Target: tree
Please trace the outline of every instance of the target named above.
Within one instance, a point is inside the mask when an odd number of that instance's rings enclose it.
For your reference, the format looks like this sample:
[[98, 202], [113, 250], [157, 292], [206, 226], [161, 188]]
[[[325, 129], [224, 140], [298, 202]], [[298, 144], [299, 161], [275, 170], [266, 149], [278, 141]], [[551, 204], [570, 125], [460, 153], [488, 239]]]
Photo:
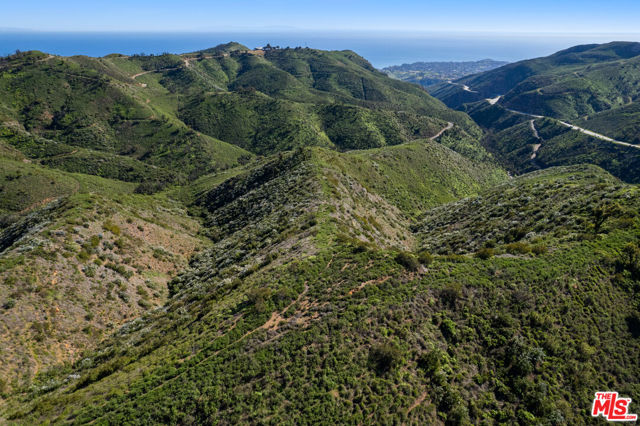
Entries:
[[394, 344], [388, 343], [382, 343], [376, 345], [371, 348], [369, 357], [370, 361], [375, 369], [379, 374], [385, 373], [396, 367], [400, 362], [402, 358], [401, 351]]
[[607, 219], [611, 217], [619, 215], [621, 211], [621, 207], [617, 203], [611, 204], [608, 203], [606, 204], [603, 203], [595, 207], [592, 212], [593, 218], [594, 233], [598, 234], [602, 226]]

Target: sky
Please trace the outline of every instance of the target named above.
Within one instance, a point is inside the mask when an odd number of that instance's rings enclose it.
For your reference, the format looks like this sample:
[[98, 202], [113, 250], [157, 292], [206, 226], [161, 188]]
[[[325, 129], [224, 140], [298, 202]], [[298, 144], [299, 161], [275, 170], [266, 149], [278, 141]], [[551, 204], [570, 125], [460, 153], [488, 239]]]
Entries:
[[287, 0], [260, 1], [240, 0], [217, 1], [213, 0], [111, 0], [102, 2], [34, 0], [11, 1], [5, 0], [2, 5], [2, 30], [16, 29], [48, 31], [123, 31], [166, 32], [246, 30], [296, 30], [422, 32], [452, 32], [545, 33], [628, 34], [640, 32], [640, 0], [541, 0], [531, 1], [509, 0], [482, 1], [474, 0], [386, 0], [325, 0], [321, 1]]

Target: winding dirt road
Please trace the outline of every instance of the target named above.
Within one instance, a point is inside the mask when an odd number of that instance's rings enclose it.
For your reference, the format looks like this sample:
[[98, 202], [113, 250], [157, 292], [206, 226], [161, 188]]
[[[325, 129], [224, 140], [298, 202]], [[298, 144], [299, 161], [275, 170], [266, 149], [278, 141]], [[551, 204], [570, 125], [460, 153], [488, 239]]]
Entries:
[[530, 157], [531, 160], [535, 160], [538, 151], [542, 144], [542, 138], [540, 137], [536, 127], [535, 126], [535, 121], [533, 118], [529, 123], [534, 136], [539, 142], [538, 144], [534, 144], [532, 149], [532, 153]]
[[578, 131], [582, 133], [605, 141], [624, 146], [640, 149], [640, 146], [625, 142], [617, 140], [601, 134], [574, 125], [551, 117], [547, 117], [539, 115], [536, 115], [506, 108], [504, 108], [508, 111], [518, 114], [536, 118], [548, 118], [555, 121], [560, 124], [564, 126]]
[[460, 83], [456, 83], [451, 81], [447, 81], [447, 83], [454, 85], [461, 86], [463, 90], [469, 92], [473, 93], [477, 93], [479, 92], [470, 89], [469, 86]]
[[[623, 146], [631, 147], [636, 149], [640, 149], [640, 145], [636, 145], [626, 142], [617, 140], [590, 130], [550, 117], [532, 114], [516, 110], [505, 108], [507, 110], [513, 113], [524, 115], [535, 118], [548, 118], [556, 121], [560, 124], [564, 126], [580, 132], [589, 136], [595, 137], [595, 138]], [[466, 91], [474, 93], [479, 93], [476, 91], [472, 90], [466, 85], [449, 81], [448, 82], [449, 84], [461, 86]], [[494, 98], [487, 98], [486, 100], [489, 104], [494, 105], [501, 99], [502, 95], [500, 95]]]
[[448, 122], [447, 126], [446, 126], [435, 135], [429, 138], [432, 142], [433, 141], [442, 135], [445, 131], [449, 130], [453, 127], [453, 123], [452, 122]]

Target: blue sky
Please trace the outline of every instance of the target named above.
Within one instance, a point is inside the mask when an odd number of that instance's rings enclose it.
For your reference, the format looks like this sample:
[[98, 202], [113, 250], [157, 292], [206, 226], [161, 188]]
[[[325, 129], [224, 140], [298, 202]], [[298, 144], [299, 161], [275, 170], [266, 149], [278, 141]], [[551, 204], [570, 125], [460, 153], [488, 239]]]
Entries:
[[52, 31], [153, 31], [170, 32], [174, 31], [269, 30], [297, 29], [322, 30], [461, 32], [593, 33], [624, 34], [640, 32], [640, 0], [548, 0], [526, 1], [503, 0], [489, 1], [460, 0], [456, 1], [404, 0], [387, 1], [373, 0], [327, 0], [310, 2], [287, 0], [263, 1], [237, 0], [218, 1], [192, 0], [171, 1], [161, 0], [111, 0], [103, 2], [34, 0], [3, 1], [0, 27]]

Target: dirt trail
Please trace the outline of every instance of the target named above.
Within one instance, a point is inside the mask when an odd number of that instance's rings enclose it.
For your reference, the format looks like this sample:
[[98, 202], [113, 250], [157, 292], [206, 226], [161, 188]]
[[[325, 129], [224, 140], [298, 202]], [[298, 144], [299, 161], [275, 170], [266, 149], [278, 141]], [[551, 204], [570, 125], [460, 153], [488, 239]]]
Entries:
[[446, 126], [442, 129], [435, 135], [429, 138], [432, 142], [433, 141], [442, 135], [445, 131], [449, 130], [453, 127], [453, 123], [452, 122], [448, 122], [447, 126]]
[[75, 149], [70, 152], [65, 153], [56, 155], [54, 156], [44, 158], [47, 160], [62, 158], [70, 156], [78, 152], [78, 149]]
[[535, 160], [536, 156], [537, 156], [537, 152], [541, 146], [543, 141], [544, 140], [540, 137], [536, 127], [535, 126], [535, 120], [533, 119], [529, 121], [530, 127], [533, 133], [535, 138], [540, 142], [538, 143], [533, 145], [532, 149], [532, 153], [530, 157], [531, 160]]
[[407, 411], [407, 415], [408, 414], [420, 405], [425, 400], [427, 396], [427, 392], [423, 392], [409, 408]]
[[135, 80], [137, 77], [151, 73], [159, 72], [163, 72], [167, 71], [176, 70], [180, 68], [178, 67], [173, 67], [171, 68], [166, 68], [154, 70], [145, 71], [131, 76], [131, 78]]
[[450, 81], [446, 82], [453, 85], [461, 86], [463, 90], [472, 93], [477, 93], [479, 92], [470, 89], [469, 86], [465, 85], [466, 84], [457, 83]]
[[[278, 328], [273, 326], [278, 324], [278, 319], [283, 318], [283, 316], [290, 308], [301, 300], [307, 293], [309, 289], [307, 281], [306, 283], [305, 281], [303, 290], [298, 297], [280, 312], [274, 312], [268, 321], [255, 329], [248, 332], [233, 342], [229, 343], [225, 348], [217, 350], [215, 352], [199, 361], [196, 365], [199, 365], [216, 356], [223, 350], [242, 341], [242, 340], [260, 330]], [[144, 396], [160, 388], [184, 375], [188, 370], [186, 370], [161, 383], [155, 387], [143, 393]], [[96, 423], [101, 418], [96, 418], [90, 423], [92, 424]]]

